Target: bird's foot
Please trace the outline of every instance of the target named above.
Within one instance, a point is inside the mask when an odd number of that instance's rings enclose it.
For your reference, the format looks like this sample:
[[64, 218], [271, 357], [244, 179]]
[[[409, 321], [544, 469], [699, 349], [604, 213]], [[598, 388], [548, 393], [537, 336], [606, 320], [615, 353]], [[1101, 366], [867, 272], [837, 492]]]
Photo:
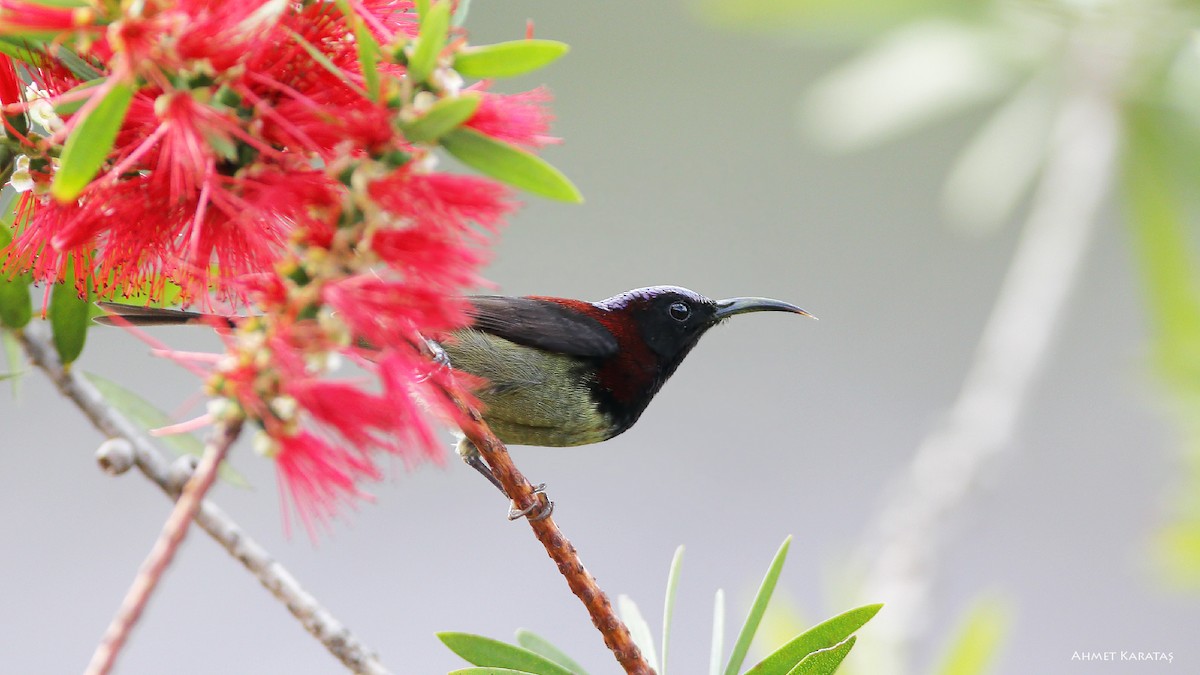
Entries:
[[[518, 509], [513, 501], [507, 516], [509, 520], [516, 520], [522, 517], [528, 517], [530, 521], [538, 521], [546, 519], [552, 514], [554, 507], [553, 501], [536, 498], [537, 494], [544, 494], [546, 486], [542, 483], [535, 487], [532, 493], [535, 497], [535, 502], [523, 509]], [[457, 451], [466, 464], [472, 467], [491, 482], [498, 490], [512, 501], [504, 487], [481, 457], [476, 447], [468, 440], [464, 438], [459, 441]]]
[[[525, 517], [534, 522], [546, 519], [551, 515], [554, 509], [554, 502], [548, 499], [543, 503], [542, 499], [535, 497], [540, 494], [545, 494], [546, 488], [546, 484], [542, 483], [535, 487], [531, 494], [535, 498], [534, 502], [523, 509], [517, 509], [514, 501], [508, 513], [508, 518], [510, 521], [519, 519]], [[533, 512], [538, 509], [537, 513]]]

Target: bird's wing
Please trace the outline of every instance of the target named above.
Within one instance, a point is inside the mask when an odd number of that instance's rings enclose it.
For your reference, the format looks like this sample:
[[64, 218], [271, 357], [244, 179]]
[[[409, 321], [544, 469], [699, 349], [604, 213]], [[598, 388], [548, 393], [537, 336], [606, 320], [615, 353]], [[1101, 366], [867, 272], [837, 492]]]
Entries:
[[473, 328], [523, 345], [553, 352], [588, 358], [608, 358], [620, 351], [617, 339], [597, 320], [565, 305], [545, 299], [499, 296], [472, 296], [470, 313]]

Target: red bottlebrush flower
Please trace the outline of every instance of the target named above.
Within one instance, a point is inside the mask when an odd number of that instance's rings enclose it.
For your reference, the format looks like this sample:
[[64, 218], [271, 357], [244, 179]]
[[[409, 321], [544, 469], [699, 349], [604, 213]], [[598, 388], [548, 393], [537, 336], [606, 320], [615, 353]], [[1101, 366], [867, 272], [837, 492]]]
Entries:
[[354, 504], [358, 499], [369, 499], [369, 495], [358, 489], [357, 484], [363, 477], [378, 478], [378, 471], [374, 464], [360, 454], [341, 446], [325, 442], [312, 432], [302, 430], [296, 433], [276, 438], [278, 449], [274, 454], [283, 507], [285, 529], [290, 529], [289, 513], [294, 509], [311, 537], [315, 539], [317, 526], [325, 524], [335, 516], [341, 507]]
[[[169, 181], [156, 181], [153, 173], [130, 177], [118, 182], [94, 184], [78, 204], [41, 203], [14, 240], [7, 268], [31, 269], [37, 279], [58, 280], [61, 274], [62, 252], [95, 250], [94, 287], [101, 297], [149, 283], [160, 286], [168, 278], [182, 286], [189, 297], [203, 297], [212, 285], [220, 296], [238, 295], [239, 288], [234, 282], [241, 276], [268, 271], [280, 257], [285, 242], [295, 224], [315, 222], [316, 215], [336, 201], [325, 176], [312, 171], [288, 173], [277, 170], [252, 171], [241, 178], [221, 177], [210, 164], [197, 195], [183, 201], [174, 197]], [[218, 275], [213, 274], [210, 265], [218, 264]]]
[[392, 268], [406, 277], [447, 292], [454, 292], [462, 288], [481, 285], [476, 270], [484, 263], [484, 253], [429, 228], [408, 228], [399, 230], [380, 230], [371, 237], [371, 250]]
[[151, 167], [152, 180], [164, 184], [170, 199], [177, 202], [187, 202], [196, 198], [205, 179], [218, 161], [218, 148], [235, 149], [237, 140], [245, 134], [232, 114], [201, 103], [188, 91], [161, 94], [154, 99], [149, 96], [137, 96], [126, 116], [125, 130], [119, 138], [112, 156], [114, 167], [106, 178], [116, 181], [126, 169], [142, 164]]
[[480, 177], [440, 173], [419, 173], [405, 167], [373, 182], [368, 189], [369, 197], [394, 214], [417, 225], [467, 232], [471, 221], [488, 229], [497, 228], [505, 215], [515, 207], [509, 189], [494, 181]]
[[[407, 62], [392, 47], [419, 32], [414, 3], [407, 0], [267, 3], [225, 3], [208, 0], [95, 4], [69, 10], [28, 0], [0, 0], [0, 35], [41, 28], [58, 34], [43, 43], [64, 46], [80, 56], [69, 68], [54, 54], [31, 55], [25, 68], [45, 97], [37, 102], [49, 122], [28, 136], [20, 173], [24, 188], [13, 244], [0, 254], [4, 272], [30, 269], [40, 281], [58, 281], [73, 259], [77, 288], [90, 281], [100, 297], [135, 291], [160, 296], [170, 281], [183, 287], [183, 302], [246, 301], [257, 316], [232, 327], [218, 320], [226, 355], [174, 355], [209, 377], [210, 390], [229, 401], [228, 415], [261, 427], [262, 448], [275, 460], [288, 514], [295, 511], [311, 534], [340, 508], [367, 497], [361, 486], [382, 476], [377, 459], [387, 453], [409, 464], [446, 458], [430, 419], [458, 419], [460, 409], [444, 390], [474, 383], [433, 362], [424, 336], [442, 336], [467, 322], [463, 288], [478, 285], [487, 238], [516, 206], [510, 189], [487, 178], [426, 172], [428, 147], [409, 143], [399, 128], [424, 99], [455, 95], [457, 85], [445, 81], [428, 88], [404, 81]], [[529, 148], [549, 143], [548, 93], [539, 89], [515, 95], [485, 94], [468, 126], [489, 136]], [[81, 192], [66, 171], [49, 199], [47, 193], [68, 139], [85, 144], [92, 139], [72, 135], [99, 107], [123, 115], [108, 154], [71, 167], [77, 181], [84, 170], [97, 175]], [[20, 82], [9, 58], [0, 54], [0, 104], [23, 107]], [[357, 35], [365, 27], [384, 46], [370, 79], [362, 72]], [[362, 379], [329, 379], [338, 356], [354, 360]], [[454, 27], [444, 57], [467, 44]], [[366, 91], [377, 75], [380, 95], [373, 101]], [[124, 110], [125, 90], [115, 84], [137, 88]], [[96, 71], [96, 87], [78, 87]]]
[[[446, 386], [447, 371], [424, 358], [406, 343], [373, 353], [374, 360], [354, 359], [382, 385], [378, 393], [366, 391], [363, 381], [332, 381], [319, 378], [320, 367], [314, 373], [308, 353], [321, 354], [326, 347], [314, 321], [292, 324], [290, 334], [269, 339], [260, 349], [271, 356], [269, 365], [262, 370], [247, 364], [220, 374], [241, 406], [262, 422], [270, 453], [277, 461], [281, 487], [310, 534], [332, 517], [340, 506], [368, 497], [359, 487], [363, 482], [379, 480], [381, 473], [372, 455], [380, 451], [401, 458], [409, 468], [427, 459], [442, 464], [446, 456], [427, 417], [429, 410], [452, 420], [457, 413], [448, 399], [433, 385]], [[278, 382], [278, 393], [264, 401], [263, 382]]]
[[12, 34], [17, 35], [27, 32], [50, 32], [69, 31], [82, 29], [99, 30], [93, 23], [96, 18], [95, 10], [89, 7], [70, 8], [66, 7], [56, 7], [42, 3], [17, 0], [0, 0], [0, 34]]
[[510, 95], [484, 92], [479, 106], [474, 115], [464, 125], [491, 137], [521, 146], [536, 148], [560, 142], [558, 138], [546, 134], [553, 118], [545, 106], [552, 100], [549, 92], [540, 87], [529, 91]]
[[447, 298], [442, 291], [418, 282], [411, 283], [385, 280], [367, 272], [328, 284], [323, 290], [321, 299], [350, 330], [351, 335], [363, 339], [373, 345], [392, 345], [415, 341], [419, 330], [434, 332], [452, 329], [466, 323], [465, 302], [460, 299]]
[[16, 72], [15, 65], [9, 56], [0, 53], [0, 105], [6, 105], [22, 102], [22, 88]]

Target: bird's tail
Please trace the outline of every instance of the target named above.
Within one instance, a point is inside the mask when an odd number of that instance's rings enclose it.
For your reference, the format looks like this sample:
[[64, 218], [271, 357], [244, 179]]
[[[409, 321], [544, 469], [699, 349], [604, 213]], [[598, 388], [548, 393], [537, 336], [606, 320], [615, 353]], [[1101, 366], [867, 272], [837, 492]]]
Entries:
[[234, 328], [242, 317], [211, 314], [171, 309], [149, 307], [102, 301], [96, 304], [108, 313], [93, 319], [98, 323], [108, 325], [164, 326], [173, 325], [202, 325], [212, 327], [228, 326]]

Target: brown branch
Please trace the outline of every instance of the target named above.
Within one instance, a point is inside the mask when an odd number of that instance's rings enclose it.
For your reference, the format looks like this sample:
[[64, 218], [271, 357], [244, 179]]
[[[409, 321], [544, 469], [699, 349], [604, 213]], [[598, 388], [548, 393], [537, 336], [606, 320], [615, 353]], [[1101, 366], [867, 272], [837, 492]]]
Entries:
[[84, 675], [105, 675], [110, 672], [124, 645], [187, 533], [204, 497], [214, 483], [220, 465], [240, 433], [242, 426], [241, 419], [227, 423], [220, 423], [215, 427], [197, 468], [185, 485], [158, 538], [139, 571], [87, 667]]
[[[607, 646], [627, 673], [639, 675], [652, 675], [654, 671], [643, 658], [628, 629], [616, 614], [609, 600], [594, 578], [583, 565], [574, 546], [566, 539], [551, 517], [539, 520], [527, 519], [536, 536], [567, 581], [572, 592], [583, 602], [595, 626], [601, 633]], [[521, 510], [531, 507], [530, 512], [535, 514], [548, 505], [544, 494], [534, 493], [534, 488], [515, 466], [505, 446], [488, 427], [477, 410], [465, 403], [455, 392], [448, 390], [448, 394], [468, 418], [462, 426], [462, 431], [476, 447], [514, 503], [516, 509]]]
[[[351, 671], [371, 675], [387, 675], [388, 671], [376, 654], [299, 583], [292, 573], [212, 501], [203, 500], [195, 517], [195, 522], [257, 579], [329, 652]], [[168, 463], [142, 430], [114, 410], [87, 379], [60, 365], [44, 323], [34, 322], [17, 336], [33, 363], [46, 374], [64, 396], [78, 408], [100, 432], [111, 438], [123, 438], [133, 447], [137, 469], [171, 498], [178, 496], [178, 485], [172, 483]]]

